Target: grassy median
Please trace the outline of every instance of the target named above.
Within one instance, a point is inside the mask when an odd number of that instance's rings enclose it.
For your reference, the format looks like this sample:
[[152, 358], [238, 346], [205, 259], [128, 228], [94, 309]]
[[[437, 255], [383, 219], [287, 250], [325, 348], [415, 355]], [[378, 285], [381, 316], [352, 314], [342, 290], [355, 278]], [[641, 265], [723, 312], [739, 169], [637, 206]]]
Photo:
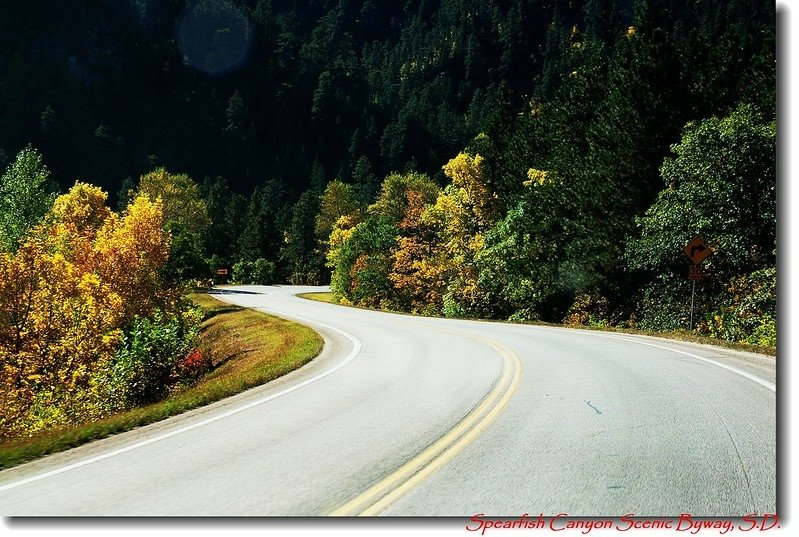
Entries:
[[317, 301], [335, 304], [338, 304], [333, 293], [331, 292], [318, 292], [316, 293], [303, 293], [296, 295], [299, 297]]
[[30, 438], [13, 439], [0, 444], [0, 468], [7, 468], [52, 453], [65, 450], [91, 441], [155, 422], [216, 401], [269, 381], [297, 369], [318, 355], [323, 345], [323, 339], [310, 328], [263, 313], [226, 304], [206, 294], [197, 294], [190, 297], [202, 308], [205, 315], [200, 334], [199, 347], [212, 358], [213, 371], [195, 385], [181, 391], [158, 403], [134, 409], [77, 427], [53, 431]]

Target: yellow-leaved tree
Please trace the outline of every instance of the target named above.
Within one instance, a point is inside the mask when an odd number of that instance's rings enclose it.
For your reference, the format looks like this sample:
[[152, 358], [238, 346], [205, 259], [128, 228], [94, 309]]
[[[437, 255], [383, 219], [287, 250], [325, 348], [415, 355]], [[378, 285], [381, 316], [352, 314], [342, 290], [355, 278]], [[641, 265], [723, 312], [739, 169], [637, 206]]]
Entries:
[[164, 269], [164, 276], [172, 280], [172, 284], [192, 278], [207, 277], [209, 269], [203, 255], [203, 245], [212, 222], [205, 199], [201, 195], [198, 184], [188, 175], [170, 173], [162, 167], [142, 176], [137, 190], [128, 194], [134, 200], [141, 196], [146, 196], [152, 201], [160, 200], [162, 215], [162, 226], [171, 236], [171, 249], [168, 256], [169, 262]]
[[6, 254], [0, 258], [0, 362], [2, 369], [4, 390], [2, 398], [3, 410], [0, 420], [0, 435], [36, 432], [42, 428], [68, 424], [81, 419], [91, 418], [94, 410], [100, 411], [92, 402], [92, 377], [112, 356], [120, 335], [119, 327], [123, 311], [121, 298], [95, 273], [85, 272], [61, 253], [52, 249], [49, 243], [53, 236], [38, 228], [32, 237], [25, 241], [14, 256]]
[[158, 308], [165, 308], [178, 298], [176, 291], [168, 289], [162, 284], [160, 273], [169, 256], [169, 237], [163, 230], [163, 208], [160, 198], [152, 202], [146, 195], [139, 195], [126, 209], [122, 217], [112, 213], [98, 232], [94, 245], [94, 269], [124, 301], [124, 320], [129, 321], [136, 315], [149, 316]]
[[432, 256], [430, 271], [440, 274], [447, 283], [447, 290], [443, 299], [443, 313], [448, 316], [466, 316], [475, 314], [474, 308], [479, 301], [479, 291], [477, 283], [478, 272], [474, 262], [477, 254], [483, 249], [485, 234], [496, 220], [496, 197], [486, 185], [484, 160], [479, 154], [474, 156], [462, 152], [443, 166], [444, 174], [453, 181], [435, 201], [421, 216], [421, 221], [436, 230], [439, 241]]
[[323, 249], [327, 248], [329, 239], [337, 223], [344, 216], [351, 221], [360, 222], [363, 209], [359, 202], [354, 188], [337, 179], [328, 183], [320, 200], [320, 207], [315, 222], [315, 233]]
[[161, 199], [162, 223], [174, 222], [193, 233], [201, 235], [207, 231], [211, 224], [211, 219], [208, 213], [207, 204], [200, 194], [199, 187], [194, 180], [185, 174], [172, 174], [163, 168], [159, 168], [141, 177], [139, 187], [134, 196], [134, 200], [141, 196], [146, 196], [151, 200]]
[[99, 230], [112, 213], [106, 204], [108, 196], [102, 189], [87, 183], [77, 182], [68, 192], [56, 198], [50, 211], [46, 216], [47, 226], [41, 230], [50, 234], [49, 241], [52, 247], [86, 272], [93, 270], [94, 259], [93, 244]]
[[54, 202], [50, 213], [58, 223], [68, 228], [73, 235], [85, 236], [92, 240], [97, 231], [111, 214], [111, 210], [106, 206], [108, 195], [101, 188], [87, 183], [78, 182], [65, 194], [57, 197]]
[[78, 182], [68, 193], [58, 197], [42, 223], [31, 230], [15, 254], [0, 253], [0, 437], [34, 433], [42, 429], [76, 423], [104, 414], [103, 398], [96, 380], [98, 372], [110, 362], [118, 346], [122, 327], [136, 314], [148, 314], [171, 298], [171, 292], [165, 291], [159, 281], [159, 272], [166, 261], [169, 250], [169, 237], [162, 229], [163, 216], [160, 201], [152, 202], [144, 196], [137, 198], [121, 217], [106, 208], [107, 195], [99, 188]]

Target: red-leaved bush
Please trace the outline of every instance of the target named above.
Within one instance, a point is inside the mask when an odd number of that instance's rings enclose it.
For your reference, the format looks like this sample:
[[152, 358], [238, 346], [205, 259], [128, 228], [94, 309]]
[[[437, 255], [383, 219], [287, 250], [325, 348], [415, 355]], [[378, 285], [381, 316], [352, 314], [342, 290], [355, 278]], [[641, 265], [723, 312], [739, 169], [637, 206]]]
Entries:
[[183, 380], [195, 380], [208, 372], [211, 367], [210, 359], [203, 354], [201, 350], [195, 348], [179, 361], [176, 368], [179, 378]]

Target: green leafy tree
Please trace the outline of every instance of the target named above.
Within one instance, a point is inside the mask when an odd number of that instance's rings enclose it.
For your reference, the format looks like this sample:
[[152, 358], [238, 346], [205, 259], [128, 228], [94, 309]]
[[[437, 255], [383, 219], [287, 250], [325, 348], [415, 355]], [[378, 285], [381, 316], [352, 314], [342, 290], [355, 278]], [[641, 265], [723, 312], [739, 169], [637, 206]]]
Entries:
[[276, 267], [274, 263], [262, 258], [252, 261], [242, 260], [233, 265], [233, 277], [237, 283], [257, 285], [268, 285], [275, 282], [276, 274]]
[[673, 156], [665, 159], [661, 168], [661, 175], [666, 186], [655, 202], [637, 222], [640, 230], [640, 237], [630, 242], [629, 256], [632, 267], [650, 270], [670, 270], [684, 265], [682, 247], [695, 236], [699, 235], [714, 248], [715, 253], [710, 261], [716, 269], [731, 273], [747, 271], [775, 263], [776, 250], [776, 127], [774, 122], [766, 120], [751, 106], [743, 104], [738, 106], [728, 117], [715, 117], [687, 124], [680, 143], [672, 146]]
[[487, 232], [484, 247], [475, 258], [478, 271], [477, 283], [480, 288], [483, 302], [482, 307], [489, 310], [492, 316], [511, 318], [518, 320], [536, 320], [547, 316], [559, 302], [559, 258], [562, 252], [552, 238], [559, 230], [548, 227], [554, 223], [553, 219], [544, 218], [534, 199], [526, 199], [507, 212], [503, 219]]
[[338, 180], [334, 180], [328, 184], [321, 198], [319, 211], [316, 216], [315, 223], [315, 233], [323, 249], [327, 249], [327, 242], [337, 220], [343, 216], [353, 216], [359, 219], [359, 213], [363, 210], [353, 187]]
[[211, 222], [206, 202], [201, 196], [198, 184], [186, 174], [172, 174], [163, 168], [159, 168], [154, 171], [142, 176], [140, 180], [137, 195], [145, 194], [152, 200], [161, 198], [164, 209], [164, 223], [176, 222], [192, 232], [201, 236], [206, 233], [210, 226]]
[[396, 226], [388, 218], [377, 215], [371, 215], [353, 229], [344, 243], [340, 246], [334, 260], [333, 274], [331, 280], [331, 287], [337, 297], [342, 303], [370, 307], [383, 307], [392, 308], [396, 307], [396, 295], [393, 284], [389, 277], [391, 266], [391, 256], [396, 248], [398, 231]]
[[56, 190], [50, 176], [50, 172], [43, 162], [41, 155], [30, 145], [18, 153], [15, 160], [8, 167], [0, 178], [0, 251], [15, 251], [30, 228], [36, 224], [50, 209], [56, 196]]
[[435, 199], [440, 191], [439, 187], [425, 174], [410, 172], [405, 174], [395, 173], [388, 175], [382, 183], [380, 193], [375, 203], [368, 207], [368, 213], [383, 217], [395, 224], [399, 223], [406, 215], [410, 201], [406, 192], [419, 192], [425, 200]]
[[727, 117], [715, 117], [687, 124], [680, 143], [671, 146], [674, 155], [664, 160], [660, 171], [666, 187], [643, 216], [637, 219], [640, 235], [630, 241], [627, 252], [630, 265], [641, 272], [645, 279], [638, 310], [638, 321], [642, 326], [659, 329], [686, 326], [688, 283], [684, 276], [688, 262], [681, 250], [695, 236], [701, 236], [715, 252], [704, 264], [711, 276], [701, 285], [696, 317], [715, 310], [706, 324], [698, 329], [723, 337], [744, 340], [759, 326], [773, 323], [776, 297], [773, 282], [758, 287], [772, 290], [770, 307], [760, 297], [755, 320], [744, 321], [746, 286], [740, 283], [740, 275], [751, 273], [753, 281], [765, 281], [754, 272], [774, 266], [776, 262], [776, 178], [775, 171], [776, 131], [775, 122], [766, 120], [751, 105], [741, 104]]
[[164, 267], [165, 273], [170, 277], [182, 281], [193, 278], [205, 277], [209, 271], [209, 265], [202, 250], [203, 239], [194, 232], [185, 228], [179, 221], [169, 221], [165, 227], [171, 237], [169, 259]]

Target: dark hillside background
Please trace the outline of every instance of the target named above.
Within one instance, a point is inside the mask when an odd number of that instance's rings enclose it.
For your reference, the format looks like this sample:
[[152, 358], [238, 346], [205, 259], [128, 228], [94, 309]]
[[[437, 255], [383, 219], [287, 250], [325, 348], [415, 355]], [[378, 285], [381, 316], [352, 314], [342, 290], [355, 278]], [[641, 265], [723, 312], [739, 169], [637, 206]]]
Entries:
[[533, 96], [550, 97], [559, 83], [564, 40], [573, 24], [583, 25], [607, 41], [632, 21], [632, 4], [626, 2], [480, 1], [337, 2], [323, 1], [192, 2], [159, 0], [52, 2], [38, 0], [5, 4], [0, 22], [0, 147], [8, 158], [30, 142], [44, 154], [48, 165], [66, 188], [77, 178], [91, 180], [115, 194], [125, 177], [135, 179], [159, 165], [198, 178], [224, 176], [235, 191], [246, 194], [269, 178], [279, 179], [295, 197], [315, 180], [323, 183], [335, 177], [376, 182], [391, 171], [412, 168], [433, 174], [478, 132], [504, 125]]

